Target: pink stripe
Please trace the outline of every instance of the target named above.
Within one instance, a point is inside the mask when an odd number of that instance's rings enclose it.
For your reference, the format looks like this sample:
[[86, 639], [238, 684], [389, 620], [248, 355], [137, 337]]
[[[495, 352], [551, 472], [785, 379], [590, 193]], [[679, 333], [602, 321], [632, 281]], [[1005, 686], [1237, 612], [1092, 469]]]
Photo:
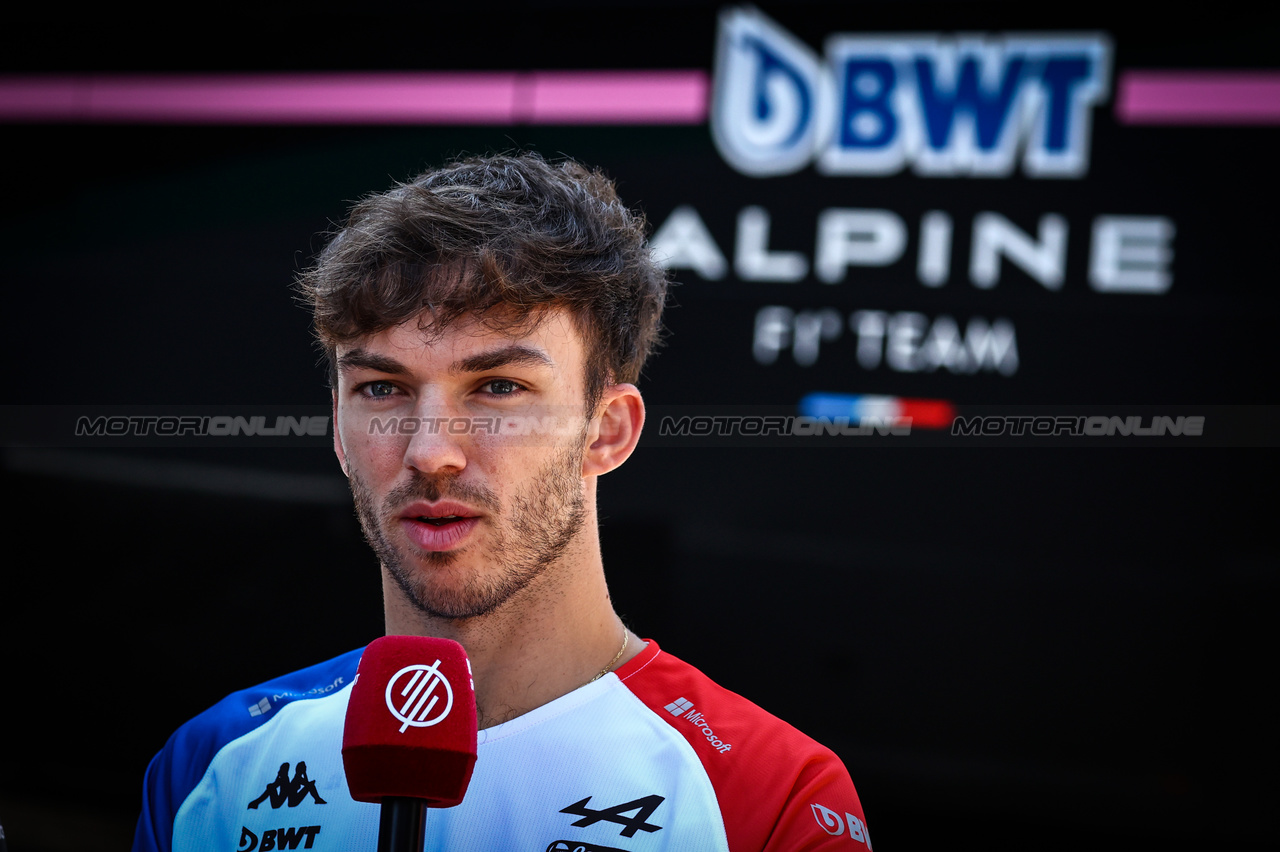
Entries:
[[705, 71], [639, 72], [515, 72], [120, 76], [0, 77], [0, 121], [27, 121], [249, 124], [567, 124], [616, 123], [698, 124], [706, 120], [708, 81]]
[[1280, 72], [1226, 72], [1130, 71], [1119, 75], [1115, 105], [1116, 118], [1122, 123], [1141, 124], [1189, 125], [1202, 124], [1238, 125], [1280, 123]]
[[91, 82], [88, 120], [235, 123], [396, 123], [426, 120], [434, 123], [495, 122], [510, 116], [513, 104], [514, 74], [436, 75], [286, 75], [266, 77], [209, 76], [205, 77], [101, 78]]
[[[611, 123], [699, 124], [706, 121], [709, 83], [706, 73], [697, 69], [672, 71], [403, 73], [246, 75], [0, 77], [0, 121], [36, 121], [255, 124], [319, 123], [420, 124], [578, 124]], [[1280, 124], [1280, 73], [1129, 71], [1118, 76], [1115, 112], [1119, 122], [1134, 124]]]
[[534, 77], [531, 109], [535, 123], [634, 123], [699, 124], [706, 119], [708, 108], [708, 82], [706, 74], [700, 71], [673, 71], [639, 72], [538, 72]]
[[51, 77], [47, 78], [0, 78], [0, 117], [11, 120], [29, 121], [60, 120], [81, 113], [87, 102], [87, 88], [70, 78]]

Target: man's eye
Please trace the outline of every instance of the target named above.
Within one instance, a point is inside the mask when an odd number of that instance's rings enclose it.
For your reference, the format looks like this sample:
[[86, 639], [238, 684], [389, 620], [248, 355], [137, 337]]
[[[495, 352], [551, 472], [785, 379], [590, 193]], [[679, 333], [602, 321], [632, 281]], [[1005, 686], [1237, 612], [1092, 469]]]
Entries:
[[521, 389], [520, 385], [513, 381], [504, 379], [497, 379], [486, 382], [485, 389], [490, 393], [496, 395], [510, 395]]
[[374, 398], [380, 398], [392, 395], [396, 389], [394, 385], [388, 382], [371, 382], [362, 386], [361, 391], [367, 396]]

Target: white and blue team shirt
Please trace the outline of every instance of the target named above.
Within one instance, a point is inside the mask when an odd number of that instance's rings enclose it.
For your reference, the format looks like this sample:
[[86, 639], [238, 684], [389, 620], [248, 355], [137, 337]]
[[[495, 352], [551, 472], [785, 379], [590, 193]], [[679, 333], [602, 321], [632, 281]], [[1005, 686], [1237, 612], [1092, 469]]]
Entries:
[[[616, 671], [506, 723], [478, 731], [478, 759], [464, 801], [457, 807], [427, 811], [425, 849], [453, 852], [734, 852], [871, 849], [862, 808], [846, 769], [834, 753], [649, 642], [645, 650]], [[355, 851], [377, 849], [380, 806], [350, 799], [340, 754], [347, 704], [362, 648], [321, 664], [232, 695], [178, 729], [148, 768], [133, 852], [269, 852], [298, 849]]]

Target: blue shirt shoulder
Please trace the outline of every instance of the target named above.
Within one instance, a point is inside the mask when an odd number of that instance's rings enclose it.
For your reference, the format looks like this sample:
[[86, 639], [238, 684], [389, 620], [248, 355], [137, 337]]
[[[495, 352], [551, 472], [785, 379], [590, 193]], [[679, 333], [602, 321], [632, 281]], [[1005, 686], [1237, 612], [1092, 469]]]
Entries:
[[294, 701], [323, 697], [352, 683], [364, 648], [359, 648], [329, 660], [233, 693], [180, 727], [150, 763], [144, 781], [142, 808], [135, 836], [133, 852], [170, 852], [174, 818], [182, 803], [202, 778], [214, 757], [223, 747], [271, 720], [283, 706]]

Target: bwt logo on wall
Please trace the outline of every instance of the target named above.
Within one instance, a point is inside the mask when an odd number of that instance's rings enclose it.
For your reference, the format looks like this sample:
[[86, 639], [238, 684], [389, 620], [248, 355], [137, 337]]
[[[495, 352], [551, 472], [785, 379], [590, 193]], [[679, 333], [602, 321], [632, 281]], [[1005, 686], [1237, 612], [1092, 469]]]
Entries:
[[1109, 95], [1111, 44], [1103, 34], [967, 37], [834, 35], [827, 39], [825, 63], [806, 45], [757, 10], [729, 9], [720, 18], [711, 124], [714, 142], [724, 159], [739, 172], [753, 176], [789, 175], [812, 163], [824, 174], [878, 176], [895, 174], [910, 166], [917, 175], [934, 177], [1003, 177], [1012, 173], [1021, 155], [1022, 172], [1032, 178], [1079, 178], [1088, 171], [1091, 110]]

